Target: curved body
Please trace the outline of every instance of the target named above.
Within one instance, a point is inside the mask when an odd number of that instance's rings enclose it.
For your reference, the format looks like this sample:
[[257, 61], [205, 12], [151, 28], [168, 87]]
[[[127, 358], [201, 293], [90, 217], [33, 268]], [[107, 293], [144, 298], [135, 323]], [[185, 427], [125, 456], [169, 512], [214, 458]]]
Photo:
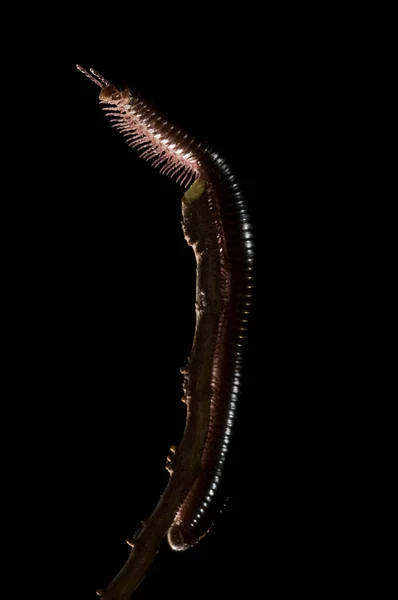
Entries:
[[247, 212], [237, 183], [226, 163], [211, 150], [199, 149], [195, 155], [202, 169], [201, 174], [206, 183], [205, 192], [200, 198], [188, 205], [183, 202], [183, 226], [187, 242], [193, 246], [197, 262], [196, 317], [196, 327], [193, 345], [185, 382], [188, 411], [207, 411], [207, 432], [202, 454], [200, 474], [179, 509], [168, 533], [169, 544], [175, 550], [187, 549], [201, 539], [209, 530], [220, 507], [217, 496], [230, 443], [241, 384], [243, 348], [252, 288], [253, 266], [253, 241]]
[[89, 72], [77, 67], [101, 88], [100, 100], [114, 125], [141, 154], [163, 173], [174, 176], [179, 183], [186, 186], [194, 181], [184, 195], [182, 203], [183, 227], [186, 240], [194, 250], [197, 266], [196, 289], [196, 325], [191, 354], [184, 375], [184, 400], [187, 406], [186, 426], [179, 446], [167, 460], [166, 467], [170, 473], [169, 482], [152, 514], [133, 538], [127, 541], [133, 547], [130, 556], [123, 568], [106, 589], [98, 592], [104, 600], [119, 600], [129, 598], [145, 575], [165, 534], [172, 549], [185, 550], [204, 537], [213, 523], [215, 514], [219, 509], [218, 494], [230, 443], [241, 386], [244, 340], [251, 302], [254, 258], [252, 234], [245, 204], [239, 187], [227, 164], [211, 149], [203, 146], [176, 129], [143, 102], [132, 96], [129, 90], [119, 90], [93, 70]]

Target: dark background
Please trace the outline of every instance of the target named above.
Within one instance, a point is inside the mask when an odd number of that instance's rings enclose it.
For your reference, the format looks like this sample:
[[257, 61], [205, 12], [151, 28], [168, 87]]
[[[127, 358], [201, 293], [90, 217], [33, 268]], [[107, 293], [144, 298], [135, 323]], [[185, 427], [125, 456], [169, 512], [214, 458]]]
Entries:
[[[34, 56], [34, 80], [28, 91], [39, 107], [36, 135], [28, 137], [26, 177], [15, 177], [16, 198], [9, 230], [13, 241], [7, 252], [13, 257], [14, 331], [9, 356], [17, 356], [21, 367], [14, 377], [15, 398], [25, 398], [16, 441], [25, 449], [26, 518], [38, 547], [46, 549], [41, 569], [36, 571], [42, 596], [90, 599], [115, 576], [130, 553], [125, 541], [153, 509], [169, 478], [164, 466], [170, 444], [179, 445], [185, 420], [180, 369], [190, 351], [194, 327], [195, 262], [181, 231], [181, 188], [140, 160], [108, 122], [98, 104], [98, 88], [75, 69], [75, 63], [96, 69], [112, 82], [140, 93], [172, 122], [217, 150], [228, 162], [241, 185], [253, 223], [256, 254], [256, 293], [247, 348], [246, 378], [236, 427], [234, 465], [229, 482], [229, 503], [215, 528], [200, 544], [183, 554], [172, 553], [165, 542], [146, 578], [137, 591], [136, 600], [172, 594], [174, 598], [217, 598], [235, 594], [256, 598], [260, 591], [275, 599], [297, 590], [318, 593], [313, 561], [326, 525], [323, 515], [309, 544], [309, 513], [314, 515], [325, 490], [310, 493], [322, 469], [314, 463], [314, 441], [307, 434], [315, 417], [320, 394], [319, 343], [325, 314], [310, 334], [310, 315], [328, 291], [313, 287], [322, 263], [307, 271], [306, 262], [317, 246], [309, 235], [317, 208], [312, 202], [314, 165], [307, 156], [307, 123], [303, 105], [317, 101], [306, 89], [304, 62], [295, 60], [294, 47], [285, 48], [284, 19], [274, 32], [273, 23], [253, 14], [249, 25], [239, 19], [231, 26], [211, 25], [211, 15], [193, 32], [190, 22], [159, 37], [151, 22], [122, 14], [116, 30], [112, 23], [82, 23], [79, 11], [73, 16], [58, 15], [59, 24], [46, 32], [42, 61]], [[322, 437], [323, 421], [320, 415], [314, 436]], [[162, 30], [162, 18], [156, 13], [156, 25]]]
[[[69, 39], [68, 52], [54, 58], [52, 100], [46, 99], [47, 122], [39, 131], [39, 140], [50, 140], [42, 163], [40, 151], [34, 158], [35, 201], [22, 204], [17, 222], [25, 249], [21, 279], [29, 302], [27, 311], [23, 299], [23, 352], [29, 368], [23, 384], [37, 398], [24, 419], [24, 429], [35, 423], [33, 450], [28, 459], [29, 478], [47, 491], [35, 521], [40, 538], [48, 539], [46, 587], [59, 589], [67, 598], [95, 599], [95, 589], [105, 587], [122, 566], [130, 551], [125, 541], [151, 513], [169, 478], [164, 466], [169, 446], [180, 442], [185, 422], [185, 406], [182, 402], [182, 377], [179, 371], [190, 352], [195, 322], [195, 260], [181, 230], [181, 188], [139, 159], [109, 123], [98, 103], [98, 88], [75, 69], [75, 63], [94, 68], [119, 87], [126, 85], [144, 96], [173, 123], [212, 146], [227, 160], [242, 186], [260, 248], [267, 235], [258, 221], [259, 206], [266, 204], [266, 168], [258, 169], [266, 153], [266, 142], [257, 143], [257, 107], [265, 102], [265, 93], [246, 70], [247, 60], [238, 48], [203, 55], [201, 63], [172, 61], [170, 56], [141, 56], [140, 44], [123, 47], [123, 52], [106, 52], [102, 44], [75, 44]], [[266, 511], [270, 465], [265, 456], [271, 452], [263, 428], [259, 439], [258, 419], [266, 403], [266, 393], [257, 381], [254, 313], [248, 348], [246, 379], [235, 439], [235, 457], [228, 483], [229, 503], [210, 535], [188, 553], [172, 553], [165, 540], [155, 561], [136, 594], [137, 600], [164, 594], [180, 598], [215, 598], [247, 585], [248, 571], [263, 569], [267, 558], [262, 544], [253, 552], [252, 547], [265, 538], [257, 535]], [[251, 470], [260, 455], [258, 477], [252, 478]]]

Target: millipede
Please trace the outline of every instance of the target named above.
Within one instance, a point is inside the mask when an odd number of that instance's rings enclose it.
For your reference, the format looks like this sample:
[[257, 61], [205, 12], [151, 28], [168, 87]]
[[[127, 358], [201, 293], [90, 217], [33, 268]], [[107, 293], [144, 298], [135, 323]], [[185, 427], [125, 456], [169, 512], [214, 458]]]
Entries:
[[100, 87], [99, 100], [112, 124], [140, 154], [162, 173], [175, 179], [184, 189], [182, 200], [182, 226], [186, 242], [193, 248], [196, 260], [196, 322], [190, 357], [181, 371], [183, 375], [183, 401], [186, 405], [185, 428], [178, 448], [172, 445], [165, 464], [170, 475], [167, 485], [151, 515], [127, 542], [131, 547], [130, 555], [120, 571], [104, 590], [96, 590], [102, 600], [121, 600], [129, 598], [145, 576], [165, 536], [173, 551], [184, 551], [199, 542], [209, 532], [220, 509], [220, 491], [236, 417], [237, 404], [242, 391], [243, 361], [253, 293], [254, 263], [254, 242], [248, 211], [239, 185], [226, 162], [217, 152], [179, 130], [128, 89], [119, 89], [93, 69], [87, 70], [76, 64], [79, 71]]

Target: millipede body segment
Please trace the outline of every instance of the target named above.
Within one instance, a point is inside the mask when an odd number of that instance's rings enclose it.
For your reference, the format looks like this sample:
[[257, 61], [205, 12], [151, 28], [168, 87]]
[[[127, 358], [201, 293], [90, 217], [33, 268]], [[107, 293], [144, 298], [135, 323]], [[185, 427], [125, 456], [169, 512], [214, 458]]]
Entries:
[[97, 591], [103, 600], [120, 600], [129, 598], [145, 575], [165, 535], [172, 550], [186, 550], [203, 538], [211, 527], [220, 508], [219, 491], [231, 439], [242, 382], [242, 366], [245, 338], [252, 297], [254, 256], [252, 232], [244, 200], [238, 184], [226, 163], [215, 151], [176, 129], [142, 101], [134, 97], [128, 89], [120, 90], [92, 69], [88, 72], [78, 66], [82, 72], [101, 88], [100, 101], [112, 123], [141, 154], [163, 173], [175, 178], [186, 190], [182, 200], [182, 223], [185, 239], [194, 251], [197, 265], [196, 282], [196, 324], [191, 354], [184, 369], [183, 400], [188, 408], [184, 433], [178, 448], [173, 447], [166, 463], [170, 476], [167, 486], [152, 514], [133, 538], [127, 541], [132, 547], [129, 558], [119, 573], [105, 589]]

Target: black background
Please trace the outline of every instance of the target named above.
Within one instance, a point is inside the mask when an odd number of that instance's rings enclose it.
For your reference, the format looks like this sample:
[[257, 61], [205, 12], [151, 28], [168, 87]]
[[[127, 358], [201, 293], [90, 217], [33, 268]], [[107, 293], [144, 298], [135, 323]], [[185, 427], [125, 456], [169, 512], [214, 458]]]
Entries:
[[[247, 59], [222, 49], [202, 58], [202, 63], [174, 63], [170, 55], [142, 56], [139, 45], [107, 55], [103, 47], [70, 44], [70, 55], [56, 66], [64, 88], [58, 106], [50, 106], [52, 123], [45, 134], [54, 137], [45, 167], [45, 192], [24, 214], [27, 228], [34, 222], [34, 244], [25, 264], [26, 275], [31, 277], [32, 312], [27, 318], [31, 332], [32, 374], [31, 387], [40, 390], [40, 401], [34, 405], [35, 420], [40, 412], [46, 425], [42, 441], [41, 472], [49, 472], [46, 523], [54, 517], [54, 539], [49, 545], [49, 552], [57, 544], [57, 570], [63, 592], [74, 598], [95, 598], [95, 589], [103, 587], [117, 574], [130, 552], [125, 541], [151, 513], [169, 478], [164, 464], [170, 444], [178, 445], [185, 424], [185, 405], [181, 402], [182, 378], [179, 371], [190, 352], [194, 327], [195, 259], [181, 232], [181, 188], [139, 159], [109, 123], [98, 103], [98, 88], [75, 69], [75, 63], [94, 68], [120, 87], [125, 85], [144, 96], [173, 123], [214, 147], [228, 161], [243, 189], [257, 238], [265, 237], [257, 218], [258, 205], [266, 202], [265, 165], [262, 177], [256, 170], [266, 151], [266, 143], [256, 141], [257, 106], [265, 101], [265, 92], [252, 85], [252, 75], [246, 72]], [[166, 595], [215, 598], [247, 585], [248, 569], [262, 569], [267, 557], [260, 545], [253, 566], [252, 545], [261, 543], [257, 536], [269, 494], [265, 440], [257, 441], [258, 432], [253, 429], [267, 398], [256, 382], [256, 344], [253, 332], [248, 343], [246, 378], [235, 442], [237, 450], [229, 488], [230, 501], [210, 536], [186, 553], [172, 553], [165, 540], [153, 565], [136, 593], [137, 599]], [[261, 455], [259, 477], [253, 480], [250, 470], [259, 451]]]
[[[104, 587], [118, 571], [130, 552], [125, 540], [152, 511], [169, 478], [164, 466], [170, 444], [178, 445], [185, 424], [180, 368], [189, 354], [194, 327], [195, 261], [180, 229], [181, 188], [139, 159], [110, 125], [98, 103], [98, 88], [75, 69], [75, 63], [94, 68], [119, 87], [124, 85], [141, 94], [168, 119], [218, 151], [230, 165], [242, 187], [253, 223], [256, 249], [256, 294], [247, 349], [246, 379], [237, 426], [235, 468], [230, 481], [230, 500], [217, 525], [205, 540], [184, 554], [172, 553], [165, 542], [135, 597], [216, 598], [233, 594], [256, 597], [261, 589], [274, 599], [296, 590], [317, 591], [313, 558], [325, 525], [322, 517], [310, 545], [307, 513], [314, 513], [324, 491], [309, 493], [320, 469], [307, 466], [313, 458], [313, 441], [307, 442], [318, 399], [319, 369], [313, 369], [322, 327], [310, 336], [308, 315], [325, 293], [321, 288], [308, 295], [307, 278], [317, 278], [318, 265], [307, 274], [305, 264], [315, 245], [305, 234], [314, 218], [309, 171], [302, 102], [308, 103], [303, 63], [295, 63], [294, 47], [286, 52], [282, 26], [267, 39], [273, 24], [253, 14], [249, 24], [239, 20], [220, 26], [205, 18], [194, 31], [189, 21], [170, 30], [157, 12], [151, 21], [120, 13], [118, 23], [83, 21], [81, 13], [59, 17], [59, 26], [46, 32], [42, 61], [35, 56], [34, 80], [29, 90], [39, 107], [36, 136], [28, 138], [28, 194], [16, 196], [10, 228], [14, 242], [9, 251], [13, 258], [15, 329], [9, 355], [25, 366], [14, 378], [16, 398], [25, 397], [18, 439], [23, 446], [28, 521], [35, 524], [32, 536], [46, 547], [39, 576], [41, 594], [95, 600], [95, 589]], [[15, 179], [15, 190], [27, 184], [22, 177]]]

